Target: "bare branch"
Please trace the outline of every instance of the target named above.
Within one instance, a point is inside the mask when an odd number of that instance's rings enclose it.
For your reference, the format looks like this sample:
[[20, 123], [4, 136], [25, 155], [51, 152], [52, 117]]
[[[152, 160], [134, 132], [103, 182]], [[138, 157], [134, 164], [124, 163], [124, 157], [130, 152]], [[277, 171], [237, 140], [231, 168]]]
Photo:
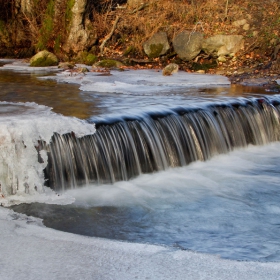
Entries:
[[100, 46], [100, 55], [104, 54], [103, 53], [103, 50], [105, 45], [107, 42], [112, 36], [117, 26], [118, 22], [120, 18], [120, 16], [117, 16], [115, 20], [112, 28], [110, 32], [105, 38]]

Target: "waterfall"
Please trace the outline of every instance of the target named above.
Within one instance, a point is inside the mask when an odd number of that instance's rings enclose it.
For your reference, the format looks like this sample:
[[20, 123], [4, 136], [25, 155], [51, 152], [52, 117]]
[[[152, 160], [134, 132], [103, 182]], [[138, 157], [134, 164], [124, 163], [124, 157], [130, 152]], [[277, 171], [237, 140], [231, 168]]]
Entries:
[[128, 180], [144, 173], [150, 173], [167, 169], [167, 168], [183, 166], [197, 160], [204, 161], [216, 155], [229, 152], [236, 148], [245, 147], [250, 144], [255, 145], [262, 145], [274, 141], [279, 141], [279, 122], [280, 106], [278, 101], [272, 101], [267, 98], [253, 99], [242, 99], [226, 104], [215, 104], [209, 105], [204, 108], [194, 108], [190, 109], [180, 108], [174, 109], [165, 113], [152, 113], [133, 119], [124, 119], [120, 121], [96, 124], [96, 133], [82, 137], [76, 137], [74, 133], [63, 134], [54, 134], [49, 145], [41, 141], [41, 149], [47, 150], [48, 164], [44, 171], [47, 185], [57, 191], [61, 191], [90, 183], [98, 184], [111, 183], [122, 180]]

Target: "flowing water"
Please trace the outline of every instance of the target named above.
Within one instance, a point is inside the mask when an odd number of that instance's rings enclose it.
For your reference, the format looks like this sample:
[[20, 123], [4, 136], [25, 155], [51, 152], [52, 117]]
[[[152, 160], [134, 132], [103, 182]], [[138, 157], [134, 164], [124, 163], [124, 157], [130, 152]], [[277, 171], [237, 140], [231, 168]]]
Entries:
[[[43, 137], [42, 133], [31, 131], [38, 135], [35, 157], [44, 167], [45, 185], [63, 196], [74, 198], [76, 202], [66, 205], [39, 203], [24, 203], [11, 207], [16, 211], [42, 218], [46, 226], [78, 234], [144, 243], [161, 244], [181, 249], [217, 254], [225, 258], [241, 260], [280, 261], [280, 239], [279, 235], [280, 219], [279, 135], [280, 98], [275, 94], [270, 95], [261, 88], [226, 87], [197, 89], [193, 88], [161, 93], [118, 94], [94, 91], [80, 91], [78, 86], [39, 79], [37, 75], [26, 73], [17, 74], [6, 70], [0, 72], [0, 101], [7, 101], [0, 106], [0, 117], [6, 126], [14, 126], [14, 122], [20, 123], [22, 116], [28, 115], [24, 127], [33, 126], [33, 118], [47, 126], [47, 120], [51, 122], [52, 135]], [[55, 127], [68, 126], [68, 119], [63, 119], [37, 108], [34, 103], [51, 107], [55, 113], [87, 120], [88, 125], [95, 122], [97, 131], [93, 135], [86, 126], [81, 138], [73, 129], [65, 133], [58, 131]], [[12, 197], [18, 193], [23, 197], [22, 202], [32, 194], [31, 186], [24, 171], [22, 177], [11, 170], [11, 164], [8, 160], [8, 169], [11, 178], [6, 180], [7, 189], [13, 185], [7, 193]], [[23, 136], [24, 141], [18, 142], [16, 150], [28, 150], [28, 144]], [[27, 106], [17, 102], [35, 102]], [[20, 191], [21, 180], [25, 188], [25, 192]], [[73, 127], [80, 125], [75, 118]], [[0, 177], [5, 175], [2, 170]]]

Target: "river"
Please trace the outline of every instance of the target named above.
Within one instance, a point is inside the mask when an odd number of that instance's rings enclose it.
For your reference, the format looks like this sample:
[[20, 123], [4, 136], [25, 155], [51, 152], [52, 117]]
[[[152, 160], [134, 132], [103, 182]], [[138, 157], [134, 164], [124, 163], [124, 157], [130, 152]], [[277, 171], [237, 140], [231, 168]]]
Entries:
[[[94, 236], [126, 241], [162, 245], [181, 250], [191, 250], [197, 252], [214, 254], [226, 259], [267, 262], [280, 260], [279, 216], [280, 210], [279, 141], [257, 145], [249, 144], [226, 153], [216, 154], [210, 158], [193, 162], [186, 166], [177, 166], [141, 175], [126, 181], [98, 184], [90, 182], [80, 188], [68, 189], [59, 195], [73, 198], [74, 202], [66, 205], [43, 203], [34, 199], [33, 203], [22, 203], [11, 207], [15, 211], [42, 218], [45, 226], [80, 235]], [[139, 85], [139, 92], [125, 79], [117, 83], [106, 80], [108, 91], [104, 90], [96, 81], [92, 82], [81, 75], [80, 77], [67, 75], [58, 81], [48, 78], [54, 74], [41, 72], [17, 71], [8, 69], [0, 71], [0, 101], [11, 104], [31, 102], [49, 107], [56, 114], [85, 121], [91, 123], [96, 123], [109, 121], [138, 119], [146, 114], [162, 113], [174, 108], [207, 108], [213, 104], [226, 104], [237, 101], [260, 98], [278, 98], [277, 94], [267, 92], [262, 88], [254, 88], [224, 85], [214, 86], [206, 83], [200, 86], [183, 86], [179, 88], [169, 85], [162, 90], [162, 83], [160, 79], [157, 85], [151, 85], [147, 79]], [[76, 83], [70, 84], [65, 82], [71, 80], [85, 79], [83, 84]], [[102, 74], [96, 78], [107, 79]], [[118, 88], [114, 93], [113, 86]], [[29, 199], [24, 197], [21, 202]], [[32, 127], [32, 117], [29, 121]]]

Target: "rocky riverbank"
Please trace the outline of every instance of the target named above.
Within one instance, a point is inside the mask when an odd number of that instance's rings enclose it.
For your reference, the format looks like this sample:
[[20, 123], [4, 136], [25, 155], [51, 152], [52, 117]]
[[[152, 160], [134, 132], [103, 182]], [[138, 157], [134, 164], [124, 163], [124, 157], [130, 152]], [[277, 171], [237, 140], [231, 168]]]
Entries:
[[28, 0], [19, 0], [11, 2], [0, 0], [0, 57], [29, 58], [41, 50], [47, 50], [55, 54], [60, 62], [83, 63], [90, 66], [106, 59], [118, 61], [125, 67], [162, 69], [170, 63], [177, 64], [180, 70], [191, 72], [208, 73], [216, 73], [228, 76], [232, 83], [240, 83], [246, 85], [268, 86], [277, 90], [280, 70], [280, 5], [278, 0], [263, 1], [255, 0], [218, 2], [201, 0], [191, 1], [125, 0], [101, 1], [79, 0], [46, 0], [42, 1]]

